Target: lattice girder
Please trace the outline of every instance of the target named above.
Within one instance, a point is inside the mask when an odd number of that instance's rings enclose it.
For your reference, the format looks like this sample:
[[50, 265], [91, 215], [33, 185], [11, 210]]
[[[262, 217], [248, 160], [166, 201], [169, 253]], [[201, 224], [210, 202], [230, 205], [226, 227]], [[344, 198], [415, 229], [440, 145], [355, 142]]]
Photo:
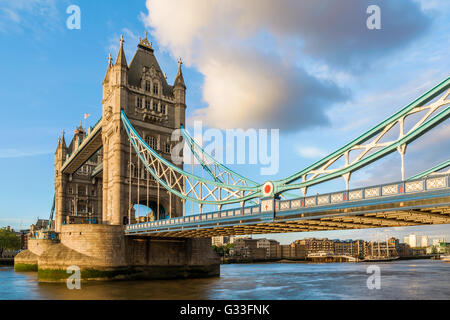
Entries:
[[[381, 123], [348, 144], [321, 160], [299, 172], [287, 178], [274, 182], [275, 192], [280, 193], [288, 190], [304, 188], [342, 176], [348, 184], [351, 173], [393, 152], [398, 151], [402, 158], [402, 176], [404, 180], [404, 168], [403, 163], [407, 145], [449, 117], [450, 113], [450, 77]], [[405, 132], [405, 118], [422, 112], [426, 113], [418, 119], [410, 129]], [[398, 127], [400, 132], [397, 137], [389, 141], [380, 141]], [[351, 151], [360, 153], [351, 161], [349, 155]], [[344, 164], [334, 168], [329, 168], [334, 164], [343, 159]], [[293, 183], [301, 178], [303, 182]]]
[[159, 184], [172, 193], [186, 201], [191, 201], [202, 205], [206, 204], [217, 205], [221, 205], [237, 203], [242, 203], [248, 200], [260, 197], [260, 189], [256, 186], [239, 185], [235, 182], [231, 184], [208, 180], [185, 171], [175, 165], [162, 157], [155, 151], [147, 145], [132, 126], [123, 110], [121, 115], [124, 126], [133, 147], [142, 163], [146, 169], [155, 179]]

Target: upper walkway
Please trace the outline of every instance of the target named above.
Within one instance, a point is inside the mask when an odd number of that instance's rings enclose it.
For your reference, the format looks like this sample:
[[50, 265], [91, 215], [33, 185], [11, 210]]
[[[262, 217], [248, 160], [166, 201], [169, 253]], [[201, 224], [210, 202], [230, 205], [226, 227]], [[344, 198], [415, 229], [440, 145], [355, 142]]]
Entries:
[[102, 146], [102, 117], [89, 132], [87, 136], [83, 140], [80, 145], [76, 147], [72, 153], [68, 155], [61, 169], [62, 172], [68, 174], [72, 174], [76, 171], [99, 150]]

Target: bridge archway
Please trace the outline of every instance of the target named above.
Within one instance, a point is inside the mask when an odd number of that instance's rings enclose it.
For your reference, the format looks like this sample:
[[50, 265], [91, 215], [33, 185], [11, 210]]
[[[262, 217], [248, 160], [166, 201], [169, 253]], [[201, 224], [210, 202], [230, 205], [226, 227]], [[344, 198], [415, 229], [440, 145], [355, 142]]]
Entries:
[[165, 204], [159, 203], [159, 211], [158, 208], [158, 201], [149, 201], [148, 206], [145, 201], [139, 204], [137, 203], [133, 205], [134, 217], [135, 222], [144, 222], [160, 220], [169, 219], [169, 209], [166, 209]]

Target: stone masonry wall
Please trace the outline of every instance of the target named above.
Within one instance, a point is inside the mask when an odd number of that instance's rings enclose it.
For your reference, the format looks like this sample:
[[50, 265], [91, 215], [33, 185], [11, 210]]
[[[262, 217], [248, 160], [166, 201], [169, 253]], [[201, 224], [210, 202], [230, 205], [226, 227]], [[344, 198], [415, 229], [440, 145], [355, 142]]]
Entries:
[[61, 232], [61, 244], [84, 255], [96, 260], [96, 264], [100, 263], [101, 265], [108, 266], [123, 266], [127, 265], [125, 254], [125, 244], [122, 226], [105, 225], [95, 224], [85, 224], [83, 225], [63, 225]]

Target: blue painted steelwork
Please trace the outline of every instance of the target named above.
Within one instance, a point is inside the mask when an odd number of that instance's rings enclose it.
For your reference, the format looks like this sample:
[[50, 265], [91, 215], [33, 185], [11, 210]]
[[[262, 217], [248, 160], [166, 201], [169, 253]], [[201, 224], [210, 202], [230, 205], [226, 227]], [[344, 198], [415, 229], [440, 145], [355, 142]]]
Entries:
[[97, 165], [91, 173], [90, 176], [91, 179], [95, 177], [101, 172], [103, 171], [103, 162], [101, 162], [101, 163]]
[[[160, 185], [170, 192], [182, 199], [201, 204], [223, 205], [226, 204], [241, 203], [248, 200], [261, 197], [261, 190], [256, 186], [251, 186], [223, 183], [209, 180], [205, 178], [197, 176], [181, 169], [161, 156], [147, 144], [137, 132], [131, 124], [123, 110], [121, 111], [121, 119], [133, 147], [147, 171], [151, 174]], [[204, 192], [202, 198], [195, 188], [203, 188]], [[226, 197], [222, 197], [225, 192]], [[178, 183], [181, 179], [182, 183]]]
[[[260, 184], [239, 174], [224, 165], [216, 160], [212, 156], [205, 152], [203, 148], [190, 136], [186, 129], [182, 125], [181, 130], [182, 134], [184, 137], [196, 159], [200, 162], [202, 166], [213, 178], [217, 180], [217, 177], [207, 165], [203, 158], [205, 158], [215, 166], [221, 169], [232, 176], [236, 176], [237, 177], [249, 185], [258, 185]], [[224, 183], [224, 182], [225, 181], [218, 181]], [[196, 151], [197, 148], [199, 152]]]
[[[398, 150], [402, 155], [402, 160], [407, 145], [450, 117], [450, 100], [447, 99], [450, 93], [450, 76], [439, 84], [415, 100], [399, 111], [359, 137], [312, 165], [285, 179], [274, 181], [270, 196], [276, 198], [289, 190], [300, 189], [305, 193], [307, 187], [340, 177], [344, 177], [348, 185], [351, 173]], [[218, 162], [204, 151], [187, 133], [182, 127], [182, 132], [187, 141], [193, 153], [212, 177], [213, 181], [186, 172], [160, 156], [157, 152], [148, 146], [133, 127], [122, 109], [121, 114], [122, 122], [134, 149], [147, 170], [161, 186], [185, 201], [191, 201], [200, 205], [208, 204], [220, 206], [228, 204], [240, 204], [243, 208], [247, 200], [260, 199], [264, 195], [263, 188], [264, 184], [259, 184], [236, 173]], [[63, 166], [62, 170], [71, 164], [79, 153], [101, 132], [101, 118], [75, 152], [69, 156]], [[406, 117], [425, 110], [429, 112], [416, 123], [410, 131], [404, 133], [404, 121]], [[203, 160], [204, 156], [215, 166], [231, 177], [237, 177], [232, 183], [225, 183]], [[401, 127], [399, 137], [393, 141], [380, 143], [380, 139], [397, 124]], [[345, 198], [345, 195], [330, 194], [327, 198], [304, 198], [304, 202], [313, 201], [315, 205], [331, 202], [337, 197]], [[345, 165], [336, 169], [329, 169], [332, 163], [345, 156]], [[374, 189], [362, 189], [362, 196], [366, 198], [366, 193], [382, 194], [381, 185], [378, 191]], [[349, 152], [360, 149], [361, 153], [353, 162], [349, 162]], [[75, 162], [72, 167], [78, 166], [79, 162]], [[303, 182], [297, 182], [301, 177]], [[351, 192], [347, 190], [349, 198]], [[372, 137], [376, 139], [371, 142]]]
[[[327, 211], [396, 203], [446, 197], [450, 197], [450, 174], [424, 178], [423, 179], [385, 184], [350, 190], [288, 200], [275, 200], [275, 205], [272, 210], [264, 211], [263, 203], [260, 205], [242, 208], [210, 212], [198, 215], [187, 216], [160, 221], [140, 223], [127, 226], [125, 233], [129, 235], [142, 234], [156, 235], [160, 233], [202, 229], [238, 225], [244, 225], [282, 221], [314, 219], [333, 216], [333, 215], [322, 214]], [[372, 195], [373, 190], [378, 190], [378, 195]], [[414, 209], [421, 208], [417, 204]], [[402, 207], [403, 211], [409, 207]], [[372, 211], [379, 211], [379, 208]]]
[[51, 222], [53, 221], [55, 208], [55, 196], [54, 194], [53, 201], [51, 211], [49, 219], [49, 229], [51, 229]]
[[[280, 193], [289, 190], [303, 188], [349, 174], [395, 151], [399, 148], [413, 141], [440, 123], [447, 119], [450, 115], [450, 101], [448, 99], [450, 84], [450, 76], [446, 79], [396, 113], [349, 143], [319, 161], [287, 178], [278, 181], [274, 181], [275, 193]], [[430, 118], [426, 117], [421, 120], [416, 127], [406, 134], [400, 133], [400, 137], [396, 140], [386, 145], [382, 145], [381, 149], [350, 164], [348, 162], [348, 153], [356, 148], [368, 142], [372, 138], [383, 134], [395, 126], [398, 122], [402, 129], [405, 117], [420, 112], [420, 108], [442, 94], [442, 100], [435, 110], [441, 110]], [[327, 170], [329, 164], [344, 156], [347, 156], [346, 163], [342, 168], [334, 170]], [[293, 183], [303, 177], [304, 182], [300, 183]], [[313, 178], [305, 179], [309, 175], [313, 175]]]
[[445, 168], [450, 166], [450, 159], [446, 161], [433, 167], [408, 179], [408, 181], [411, 180], [420, 179], [431, 174], [441, 170]]
[[[273, 187], [270, 194], [275, 197], [289, 190], [302, 189], [340, 177], [346, 178], [347, 184], [351, 173], [380, 159], [397, 150], [405, 150], [406, 145], [415, 140], [445, 120], [450, 116], [450, 100], [447, 99], [450, 93], [450, 77], [432, 89], [395, 114], [340, 149], [314, 164], [288, 178], [273, 182]], [[208, 168], [208, 172], [213, 176], [214, 182], [193, 175], [180, 169], [161, 157], [144, 142], [131, 125], [123, 111], [122, 112], [122, 119], [130, 139], [137, 153], [147, 169], [162, 186], [180, 198], [202, 204], [211, 204], [218, 205], [240, 203], [253, 199], [260, 198], [263, 194], [263, 188], [264, 184], [254, 185], [252, 181], [252, 185], [224, 185]], [[179, 174], [187, 182], [184, 186], [191, 185], [191, 190], [187, 193], [183, 190], [177, 190], [158, 175], [156, 171], [148, 166], [148, 160], [142, 155], [148, 151], [159, 165]], [[226, 200], [219, 199], [220, 195], [211, 200], [200, 199], [199, 195], [192, 196], [188, 195], [198, 185], [202, 188], [206, 186], [207, 192], [219, 188], [225, 188], [233, 197]], [[230, 174], [235, 173], [218, 163], [201, 149], [189, 135], [183, 130], [183, 134], [188, 141], [192, 152], [199, 158], [206, 157], [216, 165], [225, 168]], [[417, 122], [415, 126], [408, 132], [404, 132], [404, 118], [427, 109], [427, 114]], [[380, 142], [383, 136], [397, 124], [400, 126], [400, 136], [392, 142]], [[345, 165], [337, 169], [328, 169], [332, 164], [343, 156], [347, 159]], [[360, 154], [357, 159], [352, 162], [349, 161], [349, 152], [360, 149]], [[303, 182], [296, 182], [299, 178], [303, 178]], [[436, 102], [430, 101], [441, 96]], [[372, 143], [369, 139], [376, 138]], [[199, 155], [194, 149], [199, 149]], [[430, 102], [428, 106], [423, 104]], [[193, 183], [188, 179], [194, 179]], [[375, 151], [371, 155], [370, 151]]]

